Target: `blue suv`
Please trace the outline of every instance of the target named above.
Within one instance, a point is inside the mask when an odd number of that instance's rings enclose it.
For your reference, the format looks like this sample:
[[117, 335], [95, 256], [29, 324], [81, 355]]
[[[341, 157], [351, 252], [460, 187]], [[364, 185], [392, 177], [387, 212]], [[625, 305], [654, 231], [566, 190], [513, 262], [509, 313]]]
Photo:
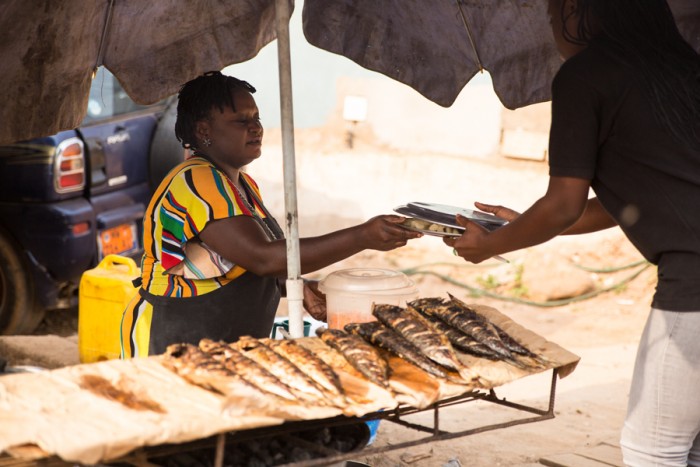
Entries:
[[0, 147], [0, 334], [29, 334], [39, 325], [47, 310], [75, 306], [79, 281], [83, 271], [95, 267], [106, 254], [119, 254], [139, 259], [142, 253], [141, 239], [143, 213], [152, 193], [167, 172], [185, 158], [185, 151], [173, 135], [177, 101], [171, 98], [150, 106], [139, 105], [132, 101], [113, 76], [106, 70], [100, 68], [91, 88], [86, 117], [79, 128], [44, 137]]

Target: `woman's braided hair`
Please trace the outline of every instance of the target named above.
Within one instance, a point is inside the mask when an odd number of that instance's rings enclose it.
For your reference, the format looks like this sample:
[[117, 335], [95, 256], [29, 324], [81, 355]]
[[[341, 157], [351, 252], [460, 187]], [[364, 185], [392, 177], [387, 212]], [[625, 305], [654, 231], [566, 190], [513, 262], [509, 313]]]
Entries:
[[609, 53], [636, 71], [648, 94], [658, 123], [667, 129], [677, 141], [695, 147], [700, 147], [700, 56], [680, 34], [671, 10], [666, 0], [578, 0], [576, 9], [573, 13], [580, 17], [578, 32], [565, 31], [565, 36], [569, 42], [585, 45], [599, 35], [604, 36], [611, 47]]
[[185, 148], [197, 149], [197, 142], [195, 131], [197, 122], [208, 118], [210, 111], [215, 107], [222, 111], [229, 106], [235, 113], [236, 109], [233, 96], [235, 90], [243, 90], [252, 94], [256, 92], [255, 88], [247, 82], [234, 77], [225, 75], [220, 72], [208, 72], [184, 84], [181, 88], [178, 95], [177, 116], [175, 127], [175, 135]]

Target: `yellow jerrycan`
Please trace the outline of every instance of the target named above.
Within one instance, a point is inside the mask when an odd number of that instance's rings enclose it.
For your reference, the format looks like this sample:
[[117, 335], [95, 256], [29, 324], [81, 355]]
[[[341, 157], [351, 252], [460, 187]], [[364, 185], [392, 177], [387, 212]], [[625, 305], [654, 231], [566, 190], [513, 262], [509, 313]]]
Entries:
[[120, 326], [123, 312], [130, 301], [138, 292], [138, 288], [133, 285], [132, 281], [140, 276], [140, 270], [135, 261], [128, 257], [116, 255], [107, 255], [94, 269], [88, 270], [82, 274], [79, 286], [78, 319], [78, 338], [79, 358], [82, 363], [88, 363], [118, 358], [120, 357]]

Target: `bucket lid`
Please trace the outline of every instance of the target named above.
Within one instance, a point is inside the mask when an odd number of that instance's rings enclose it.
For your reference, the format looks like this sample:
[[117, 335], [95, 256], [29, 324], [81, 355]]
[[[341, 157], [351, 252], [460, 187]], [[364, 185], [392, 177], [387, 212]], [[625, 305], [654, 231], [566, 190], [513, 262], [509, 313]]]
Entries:
[[406, 292], [410, 293], [415, 292], [415, 283], [403, 273], [399, 271], [389, 269], [371, 268], [353, 268], [336, 271], [330, 274], [320, 282], [319, 289], [324, 293], [370, 293], [368, 294]]

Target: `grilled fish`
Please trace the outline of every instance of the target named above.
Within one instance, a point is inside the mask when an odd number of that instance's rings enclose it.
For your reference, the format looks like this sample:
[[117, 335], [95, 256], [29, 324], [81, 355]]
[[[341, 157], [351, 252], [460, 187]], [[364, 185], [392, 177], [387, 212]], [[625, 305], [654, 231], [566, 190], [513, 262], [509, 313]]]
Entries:
[[308, 350], [292, 340], [276, 340], [268, 339], [264, 342], [275, 352], [288, 360], [303, 372], [319, 386], [334, 398], [334, 401], [342, 404], [346, 403], [345, 397], [345, 393], [342, 387], [338, 376], [335, 372], [332, 367]]
[[525, 356], [530, 357], [537, 357], [537, 355], [522, 345], [513, 338], [506, 332], [497, 325], [493, 324], [494, 327], [501, 340], [506, 346], [510, 351], [516, 354]]
[[436, 317], [428, 314], [424, 314], [418, 309], [415, 310], [419, 312], [431, 323], [436, 330], [446, 335], [450, 341], [454, 348], [475, 356], [492, 360], [501, 360], [501, 356], [496, 353], [487, 346], [479, 342], [472, 337], [453, 327]]
[[376, 321], [361, 323], [350, 323], [345, 326], [345, 330], [350, 333], [360, 336], [377, 347], [382, 348], [394, 354], [432, 375], [443, 378], [453, 380], [454, 378], [449, 375], [443, 368], [425, 356], [412, 344], [390, 328]]
[[[531, 351], [512, 337], [505, 331], [492, 322], [491, 324], [496, 331], [500, 339], [511, 352], [521, 355], [537, 359], [541, 358], [539, 355]], [[448, 293], [451, 302], [461, 308], [470, 310], [469, 306], [459, 299]]]
[[199, 344], [199, 348], [216, 360], [222, 363], [228, 368], [236, 373], [253, 385], [264, 392], [271, 393], [290, 401], [298, 401], [290, 387], [281, 381], [267, 370], [252, 360], [236, 349], [223, 342], [217, 342], [207, 339], [202, 339]]
[[190, 344], [182, 343], [168, 345], [164, 354], [164, 363], [170, 368], [180, 375], [185, 377], [194, 373], [206, 373], [211, 376], [230, 377], [236, 376], [235, 372], [228, 368], [220, 362], [215, 360], [200, 349]]
[[316, 333], [326, 344], [342, 353], [349, 363], [372, 382], [384, 388], [389, 389], [389, 368], [386, 361], [379, 351], [360, 337], [337, 329], [317, 328]]
[[292, 393], [299, 399], [311, 403], [319, 403], [323, 404], [329, 402], [324, 392], [303, 372], [288, 360], [284, 357], [275, 352], [269, 347], [253, 337], [247, 336], [243, 336], [236, 342], [229, 345], [241, 351], [244, 355], [254, 361], [290, 387]]
[[225, 395], [230, 395], [226, 384], [218, 384], [221, 380], [235, 383], [236, 391], [242, 390], [250, 394], [263, 394], [258, 388], [242, 378], [234, 371], [223, 363], [214, 359], [194, 345], [182, 343], [168, 345], [164, 354], [163, 364], [172, 371], [191, 383]]
[[443, 321], [462, 332], [472, 337], [479, 342], [487, 346], [503, 359], [514, 360], [512, 353], [501, 340], [492, 324], [482, 316], [467, 307], [447, 302], [440, 298], [424, 298], [409, 302], [409, 307], [420, 311], [421, 314], [432, 316]]
[[463, 368], [447, 337], [435, 330], [425, 318], [413, 310], [391, 305], [382, 304], [373, 306], [372, 313], [381, 322], [395, 331], [418, 348], [427, 357], [446, 368], [459, 372]]

